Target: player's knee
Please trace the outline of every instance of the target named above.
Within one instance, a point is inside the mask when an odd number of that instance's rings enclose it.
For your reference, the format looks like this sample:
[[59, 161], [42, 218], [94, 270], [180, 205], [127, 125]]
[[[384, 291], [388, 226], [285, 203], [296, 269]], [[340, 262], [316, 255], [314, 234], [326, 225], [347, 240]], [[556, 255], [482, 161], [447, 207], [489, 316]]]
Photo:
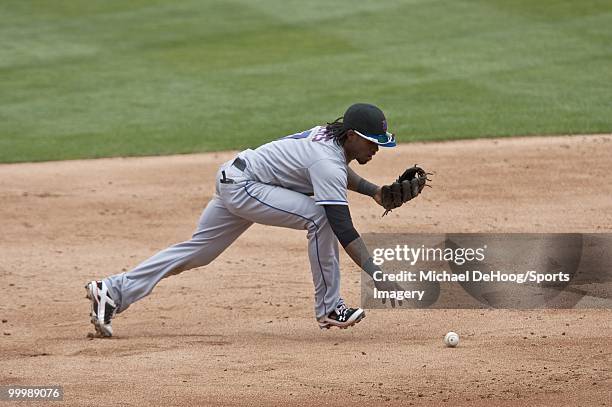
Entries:
[[312, 221], [318, 225], [322, 226], [328, 222], [327, 216], [323, 205], [316, 205], [315, 208], [316, 208], [312, 217]]
[[325, 212], [323, 208], [318, 206], [320, 209], [320, 211], [317, 211], [314, 215], [309, 218], [306, 227], [310, 233], [319, 233], [324, 230], [330, 228], [330, 226]]

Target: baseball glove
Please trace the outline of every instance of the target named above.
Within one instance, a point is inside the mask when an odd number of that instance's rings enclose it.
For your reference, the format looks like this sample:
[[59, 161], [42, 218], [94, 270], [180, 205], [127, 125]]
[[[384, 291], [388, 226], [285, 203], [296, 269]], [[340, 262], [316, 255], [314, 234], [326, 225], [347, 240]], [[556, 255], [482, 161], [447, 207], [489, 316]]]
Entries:
[[392, 210], [399, 207], [419, 195], [429, 180], [427, 176], [432, 174], [419, 167], [415, 163], [415, 166], [411, 167], [404, 171], [394, 183], [382, 186], [381, 193], [381, 201], [382, 205], [385, 209], [384, 216]]

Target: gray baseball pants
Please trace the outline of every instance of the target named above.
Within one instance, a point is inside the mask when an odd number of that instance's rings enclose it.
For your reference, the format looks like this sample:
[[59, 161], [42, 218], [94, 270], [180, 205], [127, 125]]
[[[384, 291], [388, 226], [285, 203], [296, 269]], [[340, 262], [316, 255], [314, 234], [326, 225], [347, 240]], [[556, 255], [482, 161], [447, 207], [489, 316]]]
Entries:
[[[130, 271], [111, 276], [104, 280], [109, 288], [111, 296], [118, 305], [118, 313], [126, 310], [131, 304], [148, 295], [161, 279], [190, 269], [207, 265], [217, 257], [254, 223], [307, 230], [309, 259], [315, 290], [315, 317], [319, 319], [334, 310], [339, 301], [340, 278], [338, 242], [328, 222], [324, 208], [315, 204], [313, 199], [303, 194], [277, 186], [265, 184], [251, 180], [248, 167], [244, 171], [233, 165], [233, 159], [220, 166], [216, 176], [216, 193], [202, 213], [195, 232], [190, 240], [172, 246], [159, 252]], [[232, 182], [221, 183], [221, 171], [225, 171], [226, 175]]]

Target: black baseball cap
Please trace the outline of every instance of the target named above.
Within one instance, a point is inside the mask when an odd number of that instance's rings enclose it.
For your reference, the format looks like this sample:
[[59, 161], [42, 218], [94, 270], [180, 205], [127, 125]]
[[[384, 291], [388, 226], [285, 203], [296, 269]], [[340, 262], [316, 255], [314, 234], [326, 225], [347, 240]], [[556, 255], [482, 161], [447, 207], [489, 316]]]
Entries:
[[371, 104], [361, 103], [357, 103], [350, 106], [345, 113], [343, 117], [343, 126], [345, 130], [354, 130], [360, 136], [383, 147], [392, 147], [396, 146], [395, 136], [387, 131], [387, 122], [384, 114], [380, 108]]

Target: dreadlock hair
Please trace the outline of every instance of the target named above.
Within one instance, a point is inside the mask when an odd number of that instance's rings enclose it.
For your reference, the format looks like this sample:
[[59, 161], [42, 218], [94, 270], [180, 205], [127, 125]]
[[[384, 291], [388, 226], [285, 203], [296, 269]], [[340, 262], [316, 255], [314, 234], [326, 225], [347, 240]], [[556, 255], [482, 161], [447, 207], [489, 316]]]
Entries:
[[335, 143], [341, 146], [346, 142], [347, 132], [344, 126], [342, 121], [343, 117], [339, 117], [334, 121], [330, 123], [327, 123], [326, 130], [328, 136], [335, 141]]

